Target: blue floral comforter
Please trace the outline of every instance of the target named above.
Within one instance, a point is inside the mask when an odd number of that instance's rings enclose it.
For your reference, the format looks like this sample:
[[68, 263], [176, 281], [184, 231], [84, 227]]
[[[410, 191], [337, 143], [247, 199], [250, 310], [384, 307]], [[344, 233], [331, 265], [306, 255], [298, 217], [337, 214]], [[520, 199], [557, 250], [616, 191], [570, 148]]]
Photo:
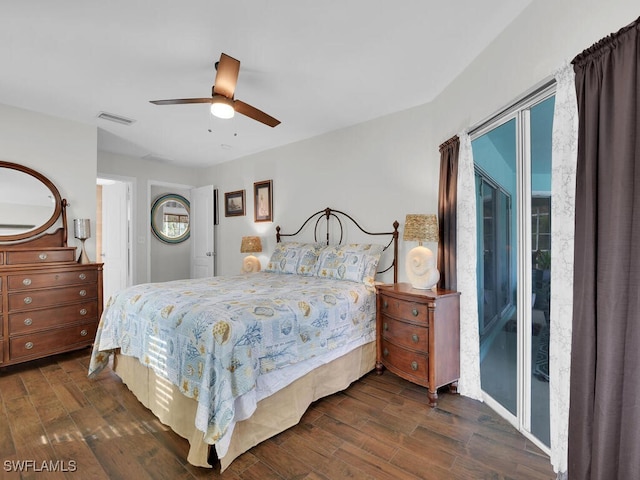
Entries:
[[99, 325], [89, 367], [89, 376], [93, 377], [107, 365], [110, 353], [119, 348], [123, 354], [135, 357], [162, 377], [172, 382], [187, 396], [197, 400], [196, 428], [205, 433], [205, 441], [213, 444], [224, 434], [234, 419], [234, 399], [255, 388], [258, 375], [298, 363], [351, 343], [362, 344], [375, 338], [375, 295], [371, 288], [360, 283], [307, 276], [260, 272], [255, 274], [136, 285], [121, 291], [109, 299]]

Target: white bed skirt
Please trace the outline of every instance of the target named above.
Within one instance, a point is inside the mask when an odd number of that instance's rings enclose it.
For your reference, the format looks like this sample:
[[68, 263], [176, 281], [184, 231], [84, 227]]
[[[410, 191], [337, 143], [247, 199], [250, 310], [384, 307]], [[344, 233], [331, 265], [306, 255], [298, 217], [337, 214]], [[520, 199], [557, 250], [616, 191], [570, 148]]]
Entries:
[[[220, 459], [221, 471], [225, 470], [233, 460], [257, 444], [297, 424], [311, 403], [321, 398], [346, 389], [350, 384], [373, 369], [375, 365], [375, 340], [357, 348], [338, 358], [313, 370], [272, 395], [259, 401], [255, 412], [251, 417], [236, 424], [226, 455]], [[190, 448], [187, 461], [194, 466], [211, 468], [207, 460], [210, 446], [203, 441], [203, 433], [195, 428], [195, 415], [197, 402], [181, 394], [178, 388], [169, 382], [155, 375], [154, 371], [144, 366], [135, 358], [116, 354], [113, 365], [113, 369], [142, 404], [151, 410], [162, 423], [168, 426], [176, 433], [190, 442]]]

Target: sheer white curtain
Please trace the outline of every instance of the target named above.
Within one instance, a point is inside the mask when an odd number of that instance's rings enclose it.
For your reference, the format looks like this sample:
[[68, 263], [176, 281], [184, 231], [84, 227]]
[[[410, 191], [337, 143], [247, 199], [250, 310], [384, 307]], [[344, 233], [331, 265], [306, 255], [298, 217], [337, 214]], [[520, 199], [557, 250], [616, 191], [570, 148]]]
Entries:
[[460, 260], [457, 263], [457, 289], [462, 292], [460, 302], [460, 371], [459, 390], [460, 394], [482, 401], [480, 377], [480, 362], [476, 272], [477, 264], [476, 209], [474, 165], [470, 137], [466, 131], [459, 134], [460, 146], [458, 165], [457, 235], [457, 255]]
[[551, 462], [555, 470], [559, 475], [567, 471], [568, 426], [573, 302], [574, 224], [577, 153], [578, 127], [578, 115], [573, 66], [567, 65], [556, 72], [555, 77], [557, 83], [552, 138], [552, 201], [551, 222], [552, 244], [551, 249], [552, 265], [551, 272], [550, 329], [549, 362], [550, 376], [550, 422]]

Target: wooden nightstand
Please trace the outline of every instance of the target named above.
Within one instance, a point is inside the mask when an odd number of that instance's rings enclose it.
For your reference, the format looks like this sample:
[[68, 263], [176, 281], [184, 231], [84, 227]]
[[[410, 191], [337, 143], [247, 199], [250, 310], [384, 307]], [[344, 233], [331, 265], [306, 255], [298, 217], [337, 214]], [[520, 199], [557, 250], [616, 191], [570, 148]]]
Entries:
[[456, 392], [459, 375], [459, 351], [460, 347], [459, 316], [460, 292], [440, 289], [436, 291], [414, 289], [408, 282], [377, 286], [377, 348], [376, 369], [378, 374], [382, 374], [384, 368], [407, 380], [428, 388], [429, 405], [433, 407], [437, 405], [437, 388], [450, 384], [452, 392]]

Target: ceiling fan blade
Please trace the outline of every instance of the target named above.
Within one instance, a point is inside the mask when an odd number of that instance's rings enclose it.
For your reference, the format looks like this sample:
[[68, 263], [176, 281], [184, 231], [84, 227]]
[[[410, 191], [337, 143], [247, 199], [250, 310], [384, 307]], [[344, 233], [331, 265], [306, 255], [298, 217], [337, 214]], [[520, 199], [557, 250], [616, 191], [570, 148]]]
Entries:
[[222, 53], [217, 66], [217, 72], [214, 84], [213, 91], [215, 94], [219, 94], [229, 98], [233, 98], [239, 73], [240, 62], [234, 58]]
[[212, 98], [198, 98], [180, 99], [158, 100], [149, 102], [158, 105], [170, 105], [183, 104], [206, 103], [212, 103]]
[[234, 105], [235, 111], [251, 118], [267, 125], [271, 127], [274, 127], [281, 123], [280, 121], [258, 109], [239, 100], [235, 100]]

